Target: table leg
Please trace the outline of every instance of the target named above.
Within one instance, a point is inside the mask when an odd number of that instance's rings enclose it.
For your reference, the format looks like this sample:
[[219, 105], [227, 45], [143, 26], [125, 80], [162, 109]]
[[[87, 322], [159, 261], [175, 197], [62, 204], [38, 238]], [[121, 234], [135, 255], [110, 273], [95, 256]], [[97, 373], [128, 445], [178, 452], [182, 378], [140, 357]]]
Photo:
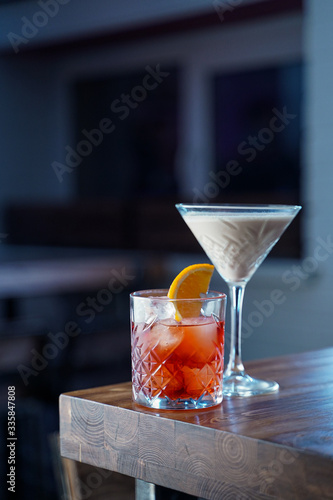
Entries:
[[138, 500], [154, 500], [156, 499], [155, 490], [155, 485], [139, 479], [135, 479], [135, 499]]
[[172, 489], [156, 485], [142, 480], [136, 479], [135, 482], [135, 500], [204, 500], [203, 498], [199, 498], [185, 493], [173, 490]]

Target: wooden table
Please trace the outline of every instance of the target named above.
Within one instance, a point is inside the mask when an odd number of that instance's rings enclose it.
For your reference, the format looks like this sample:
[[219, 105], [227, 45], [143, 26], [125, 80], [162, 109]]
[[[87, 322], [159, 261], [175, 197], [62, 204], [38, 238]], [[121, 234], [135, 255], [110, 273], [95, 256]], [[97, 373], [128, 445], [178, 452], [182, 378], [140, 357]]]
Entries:
[[168, 487], [207, 499], [269, 499], [276, 498], [286, 500], [309, 499], [333, 499], [333, 347], [324, 350], [247, 363], [247, 370], [255, 376], [275, 379], [281, 384], [279, 393], [266, 396], [226, 399], [219, 406], [209, 410], [177, 411], [152, 411], [131, 402], [131, 384], [127, 383], [63, 394], [60, 398], [60, 436], [62, 456], [134, 477], [147, 482]]

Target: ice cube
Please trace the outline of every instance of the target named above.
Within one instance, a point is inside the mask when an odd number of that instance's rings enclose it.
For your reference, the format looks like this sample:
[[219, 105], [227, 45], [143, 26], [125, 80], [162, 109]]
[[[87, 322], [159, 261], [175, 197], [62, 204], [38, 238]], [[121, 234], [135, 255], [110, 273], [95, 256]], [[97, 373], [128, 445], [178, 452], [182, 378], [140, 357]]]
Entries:
[[177, 398], [178, 393], [183, 390], [183, 376], [181, 371], [176, 367], [173, 364], [167, 365], [162, 364], [157, 370], [155, 370], [149, 382], [149, 387], [154, 397], [156, 394], [168, 397], [168, 398], [173, 399]]
[[204, 365], [201, 369], [197, 368], [190, 368], [185, 366], [182, 371], [184, 375], [184, 383], [186, 391], [189, 395], [195, 398], [199, 398], [203, 393], [210, 391], [215, 382], [216, 376], [212, 369], [209, 365]]
[[152, 301], [151, 305], [155, 313], [161, 321], [169, 318], [174, 318], [175, 316], [175, 308], [172, 302], [171, 302], [167, 300], [152, 300]]
[[178, 327], [175, 321], [176, 325], [170, 324], [162, 324], [161, 321], [153, 324], [151, 328], [145, 331], [142, 335], [142, 344], [143, 351], [150, 351], [154, 355], [155, 355], [162, 361], [166, 360], [179, 345], [182, 342], [184, 335], [183, 329]]

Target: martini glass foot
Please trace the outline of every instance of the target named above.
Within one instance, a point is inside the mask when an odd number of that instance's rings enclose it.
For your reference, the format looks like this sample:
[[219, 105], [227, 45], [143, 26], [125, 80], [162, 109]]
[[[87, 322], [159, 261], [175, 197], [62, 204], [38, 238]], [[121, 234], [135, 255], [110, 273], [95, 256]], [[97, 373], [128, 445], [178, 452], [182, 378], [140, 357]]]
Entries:
[[279, 389], [279, 385], [277, 382], [253, 378], [247, 374], [243, 373], [236, 372], [230, 374], [224, 375], [223, 382], [223, 396], [228, 396], [233, 397], [235, 396], [244, 397], [267, 394], [275, 392]]

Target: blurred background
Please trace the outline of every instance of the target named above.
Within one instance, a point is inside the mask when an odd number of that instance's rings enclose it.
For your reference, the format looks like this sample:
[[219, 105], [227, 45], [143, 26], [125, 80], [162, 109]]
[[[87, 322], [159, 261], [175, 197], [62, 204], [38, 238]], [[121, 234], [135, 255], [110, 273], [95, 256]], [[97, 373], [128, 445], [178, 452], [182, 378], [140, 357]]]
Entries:
[[[57, 499], [50, 436], [58, 431], [58, 397], [61, 392], [130, 380], [129, 293], [138, 288], [168, 287], [176, 274], [187, 265], [208, 260], [174, 208], [175, 202], [238, 203], [275, 203], [302, 204], [302, 211], [248, 285], [244, 305], [243, 361], [333, 346], [331, 311], [333, 265], [331, 140], [333, 128], [333, 44], [331, 33], [333, 6], [331, 0], [199, 0], [185, 1], [81, 0], [0, 1], [0, 365], [1, 429], [5, 440], [7, 429], [7, 386], [16, 387], [17, 462], [19, 471], [18, 498]], [[280, 290], [284, 301], [279, 305], [271, 303], [271, 291]], [[214, 274], [212, 288], [228, 291], [221, 278]], [[0, 450], [0, 472], [6, 474], [6, 451], [4, 447]], [[3, 480], [0, 498], [7, 498], [8, 491]]]

